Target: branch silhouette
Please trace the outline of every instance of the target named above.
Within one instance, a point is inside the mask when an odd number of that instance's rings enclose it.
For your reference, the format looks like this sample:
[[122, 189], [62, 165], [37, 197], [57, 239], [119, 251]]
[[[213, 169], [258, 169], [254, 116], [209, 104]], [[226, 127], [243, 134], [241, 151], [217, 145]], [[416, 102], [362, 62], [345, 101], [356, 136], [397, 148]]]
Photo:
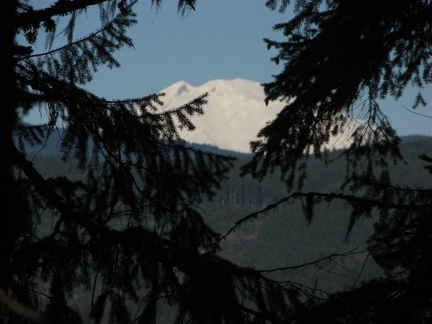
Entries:
[[240, 226], [247, 221], [257, 218], [261, 214], [265, 213], [276, 208], [281, 204], [287, 202], [292, 199], [292, 200], [303, 197], [312, 198], [321, 198], [328, 202], [337, 199], [346, 201], [352, 203], [366, 203], [374, 207], [389, 209], [413, 209], [424, 208], [429, 206], [429, 204], [422, 204], [418, 205], [414, 204], [403, 204], [379, 201], [380, 200], [373, 200], [362, 197], [351, 195], [336, 193], [307, 192], [296, 192], [286, 197], [281, 198], [278, 202], [268, 205], [264, 208], [260, 210], [247, 215], [239, 220], [223, 235], [219, 239], [220, 242], [224, 239]]

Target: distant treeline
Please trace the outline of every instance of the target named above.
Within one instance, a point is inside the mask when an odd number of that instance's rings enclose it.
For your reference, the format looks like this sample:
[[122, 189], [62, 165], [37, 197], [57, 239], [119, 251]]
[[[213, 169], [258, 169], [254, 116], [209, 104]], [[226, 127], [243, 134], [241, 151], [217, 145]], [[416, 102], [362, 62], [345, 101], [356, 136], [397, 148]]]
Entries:
[[[361, 251], [366, 247], [367, 239], [373, 230], [374, 216], [370, 219], [360, 219], [347, 237], [347, 230], [350, 214], [349, 206], [342, 202], [322, 203], [317, 205], [314, 211], [314, 215], [311, 224], [305, 218], [300, 200], [282, 204], [268, 212], [259, 215], [251, 221], [241, 226], [225, 238], [221, 243], [223, 256], [241, 265], [262, 269], [266, 269], [297, 265], [310, 262], [332, 254], [343, 253], [350, 250]], [[238, 157], [235, 166], [213, 200], [204, 202], [197, 207], [202, 213], [204, 218], [213, 229], [223, 235], [234, 225], [237, 220], [277, 202], [282, 198], [289, 195], [284, 184], [280, 181], [277, 173], [270, 175], [260, 182], [248, 176], [240, 177], [240, 167], [246, 163], [250, 156], [246, 154], [220, 150], [215, 147], [206, 145], [194, 147], [204, 150]], [[320, 289], [330, 291], [342, 288], [368, 278], [380, 275], [380, 270], [365, 253], [359, 253], [343, 260], [311, 265], [308, 270], [292, 269], [289, 277], [306, 285], [315, 285]], [[423, 153], [432, 155], [432, 138], [418, 137], [406, 137], [400, 147], [407, 164], [390, 165], [390, 176], [393, 182], [400, 185], [415, 186], [431, 186], [426, 181], [424, 163], [417, 156]], [[303, 191], [326, 192], [338, 191], [343, 180], [345, 168], [345, 164], [340, 151], [329, 152], [331, 163], [324, 165], [321, 161], [311, 158], [308, 167], [308, 172]], [[84, 175], [73, 160], [63, 161], [56, 154], [46, 154], [42, 151], [33, 157], [33, 163], [42, 174], [49, 177], [66, 176], [71, 179], [82, 179]], [[283, 272], [274, 272], [276, 277]]]

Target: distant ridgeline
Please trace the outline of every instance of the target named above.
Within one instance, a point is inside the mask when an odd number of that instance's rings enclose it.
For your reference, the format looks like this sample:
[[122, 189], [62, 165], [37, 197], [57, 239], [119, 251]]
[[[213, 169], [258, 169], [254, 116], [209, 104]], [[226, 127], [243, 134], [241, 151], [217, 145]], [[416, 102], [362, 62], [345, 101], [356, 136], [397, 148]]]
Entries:
[[[237, 157], [236, 165], [230, 173], [230, 178], [223, 183], [219, 193], [211, 203], [224, 207], [234, 208], [245, 207], [256, 209], [264, 208], [266, 205], [274, 203], [287, 194], [284, 184], [279, 179], [279, 174], [270, 175], [260, 183], [249, 176], [240, 177], [240, 167], [248, 161], [251, 155], [246, 153], [236, 152], [217, 147], [213, 145], [190, 143], [191, 147], [207, 152]], [[413, 186], [426, 186], [430, 184], [425, 183], [423, 164], [418, 155], [424, 153], [432, 155], [432, 137], [414, 135], [402, 137], [401, 151], [409, 164], [390, 167], [390, 175], [394, 183]], [[337, 191], [345, 175], [340, 173], [344, 168], [344, 158], [339, 158], [341, 151], [336, 150], [329, 153], [329, 159], [335, 161], [326, 166], [314, 158], [310, 158], [308, 169], [307, 179], [303, 191], [315, 191], [330, 192]], [[74, 161], [64, 161], [54, 158], [59, 155], [61, 131], [53, 133], [43, 146], [26, 147], [28, 154], [37, 154], [35, 161], [42, 173], [47, 172], [46, 176], [66, 175], [81, 176], [83, 172], [74, 167]]]
[[[61, 138], [63, 131], [62, 129], [58, 129], [57, 131], [53, 132], [44, 145], [35, 146], [35, 147], [26, 146], [26, 151], [30, 153], [40, 152], [45, 155], [59, 154]], [[234, 156], [238, 158], [248, 158], [250, 154], [230, 150], [218, 147], [214, 145], [209, 144], [189, 143], [192, 147], [200, 150], [217, 154], [225, 155]], [[432, 140], [432, 136], [414, 135], [410, 135], [401, 137], [402, 143], [408, 143], [418, 141], [427, 140]]]
[[[260, 183], [249, 176], [240, 177], [240, 167], [248, 161], [252, 155], [219, 148], [213, 145], [190, 143], [191, 147], [207, 152], [237, 157], [236, 165], [230, 173], [230, 178], [223, 183], [220, 192], [211, 203], [230, 208], [248, 207], [254, 209], [259, 209], [276, 202], [286, 194], [285, 186], [279, 179], [279, 174], [270, 175]], [[398, 165], [390, 168], [390, 175], [395, 183], [413, 186], [419, 185], [424, 186], [430, 185], [425, 182], [423, 164], [418, 155], [424, 153], [432, 155], [432, 137], [414, 135], [402, 137], [401, 151], [408, 163], [407, 165]], [[303, 191], [315, 191], [328, 192], [337, 191], [345, 175], [340, 173], [344, 168], [344, 158], [339, 158], [341, 151], [336, 150], [329, 153], [329, 159], [335, 161], [326, 166], [314, 158], [310, 159], [307, 178]], [[62, 161], [54, 157], [59, 154], [61, 131], [52, 135], [43, 146], [26, 147], [28, 154], [38, 154], [35, 162], [43, 172], [49, 172], [45, 176], [67, 175], [80, 176], [83, 172], [74, 167], [74, 161]]]
[[[60, 149], [61, 137], [64, 130], [60, 129], [54, 132], [47, 138], [45, 143], [42, 145], [32, 146], [26, 144], [25, 148], [28, 153], [39, 153], [45, 155], [53, 155], [60, 154]], [[190, 143], [190, 146], [196, 149], [216, 154], [234, 156], [240, 158], [249, 156], [249, 154], [225, 149], [210, 144], [206, 144]]]
[[[360, 219], [349, 236], [346, 236], [350, 215], [349, 206], [342, 202], [321, 203], [316, 206], [312, 223], [308, 223], [304, 216], [301, 201], [282, 203], [268, 212], [261, 213], [251, 221], [241, 226], [226, 237], [221, 243], [223, 256], [241, 265], [267, 269], [308, 263], [333, 253], [340, 253], [355, 249], [362, 250], [366, 245], [366, 241], [372, 232], [374, 219]], [[237, 157], [236, 165], [230, 173], [229, 179], [223, 182], [220, 190], [212, 201], [207, 201], [198, 206], [206, 222], [216, 231], [224, 235], [240, 219], [252, 213], [259, 211], [289, 195], [278, 174], [270, 175], [260, 183], [249, 176], [240, 177], [240, 166], [248, 161], [250, 155], [221, 149], [211, 145], [191, 144], [196, 149]], [[352, 271], [350, 276], [337, 263], [326, 264], [325, 269], [316, 267], [310, 271], [292, 272], [293, 279], [314, 286], [317, 282], [321, 289], [332, 290], [351, 285], [357, 280], [356, 274], [362, 273], [361, 280], [380, 275], [380, 270], [371, 259], [366, 259], [366, 254], [358, 254], [344, 261]], [[424, 162], [417, 157], [423, 153], [432, 155], [432, 137], [422, 136], [408, 136], [402, 138], [401, 151], [408, 163], [390, 167], [390, 176], [393, 183], [400, 185], [430, 187], [429, 178], [425, 176]], [[344, 158], [339, 158], [341, 151], [333, 151], [328, 154], [335, 160], [327, 166], [314, 159], [310, 159], [307, 177], [302, 192], [337, 192], [343, 180]], [[77, 168], [74, 161], [62, 161], [58, 159], [59, 139], [54, 136], [47, 141], [44, 149], [35, 156], [33, 163], [43, 175], [49, 177], [66, 176], [72, 179], [79, 179], [83, 177], [82, 171]], [[41, 147], [29, 148], [29, 154], [35, 154]], [[363, 268], [363, 263], [367, 260], [367, 266]]]

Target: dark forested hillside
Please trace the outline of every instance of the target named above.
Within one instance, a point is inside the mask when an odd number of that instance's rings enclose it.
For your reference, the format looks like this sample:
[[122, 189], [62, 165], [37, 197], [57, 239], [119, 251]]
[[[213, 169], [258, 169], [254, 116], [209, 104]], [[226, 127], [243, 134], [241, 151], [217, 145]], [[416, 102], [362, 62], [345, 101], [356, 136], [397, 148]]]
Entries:
[[[338, 289], [380, 274], [379, 269], [364, 251], [367, 239], [372, 232], [374, 219], [360, 219], [347, 237], [347, 230], [349, 223], [349, 206], [342, 202], [322, 203], [316, 206], [311, 224], [305, 219], [301, 203], [298, 201], [294, 203], [283, 203], [232, 231], [222, 242], [222, 255], [242, 265], [263, 269], [269, 269], [290, 265], [294, 266], [314, 261], [331, 254], [339, 254], [353, 250], [360, 253], [344, 259], [334, 258], [332, 262], [327, 261], [319, 266], [315, 264], [307, 272], [303, 268], [299, 273], [294, 267], [291, 277], [307, 285], [316, 285], [317, 289], [330, 290]], [[243, 177], [239, 176], [239, 169], [248, 159], [249, 155], [232, 152], [237, 158], [236, 167], [231, 171], [230, 178], [224, 183], [213, 201], [207, 201], [198, 206], [204, 212], [206, 220], [214, 229], [223, 235], [241, 218], [263, 209], [288, 195], [284, 185], [277, 176], [268, 177], [260, 183], [248, 176]], [[410, 137], [402, 141], [401, 149], [406, 161], [406, 165], [390, 168], [390, 175], [397, 184], [412, 186], [427, 186], [422, 162], [417, 156], [419, 152], [432, 154], [432, 138]], [[305, 181], [304, 191], [325, 192], [338, 191], [342, 182], [344, 162], [340, 151], [334, 151], [329, 154], [332, 162], [325, 166], [320, 162], [311, 158], [308, 168], [308, 176]], [[34, 158], [34, 162], [46, 176], [66, 175], [77, 180], [83, 175], [72, 160], [61, 162], [52, 155], [39, 153]], [[215, 147], [197, 145], [197, 148], [207, 150], [219, 150]]]

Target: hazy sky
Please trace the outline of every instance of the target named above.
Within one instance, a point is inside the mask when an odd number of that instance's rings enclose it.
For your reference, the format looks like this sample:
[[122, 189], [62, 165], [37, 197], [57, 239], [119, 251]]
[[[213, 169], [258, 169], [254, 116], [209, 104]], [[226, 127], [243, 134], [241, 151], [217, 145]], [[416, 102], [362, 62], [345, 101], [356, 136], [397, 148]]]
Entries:
[[[88, 85], [88, 89], [108, 99], [120, 99], [138, 97], [157, 92], [180, 80], [196, 86], [203, 84], [211, 80], [241, 78], [259, 82], [267, 82], [282, 69], [282, 65], [277, 66], [269, 59], [276, 53], [268, 50], [262, 38], [282, 39], [281, 33], [273, 30], [274, 24], [287, 21], [291, 14], [272, 11], [265, 7], [265, 0], [198, 0], [196, 11], [192, 11], [183, 19], [177, 12], [177, 0], [164, 0], [159, 10], [151, 6], [150, 1], [140, 1], [137, 6], [139, 24], [131, 29], [129, 35], [134, 40], [135, 48], [124, 48], [115, 54], [121, 65], [120, 69], [109, 70], [103, 67], [95, 74], [93, 82]], [[416, 109], [416, 114], [406, 110], [404, 106], [409, 108], [417, 90], [411, 88], [403, 98], [396, 103], [388, 100], [382, 104], [383, 109], [400, 135], [422, 134], [432, 136], [432, 119], [417, 114], [432, 116], [432, 86], [424, 93], [430, 101], [428, 107]], [[87, 21], [78, 27], [88, 33], [99, 24], [99, 17], [89, 12]], [[36, 1], [41, 6], [52, 3], [52, 1]]]

